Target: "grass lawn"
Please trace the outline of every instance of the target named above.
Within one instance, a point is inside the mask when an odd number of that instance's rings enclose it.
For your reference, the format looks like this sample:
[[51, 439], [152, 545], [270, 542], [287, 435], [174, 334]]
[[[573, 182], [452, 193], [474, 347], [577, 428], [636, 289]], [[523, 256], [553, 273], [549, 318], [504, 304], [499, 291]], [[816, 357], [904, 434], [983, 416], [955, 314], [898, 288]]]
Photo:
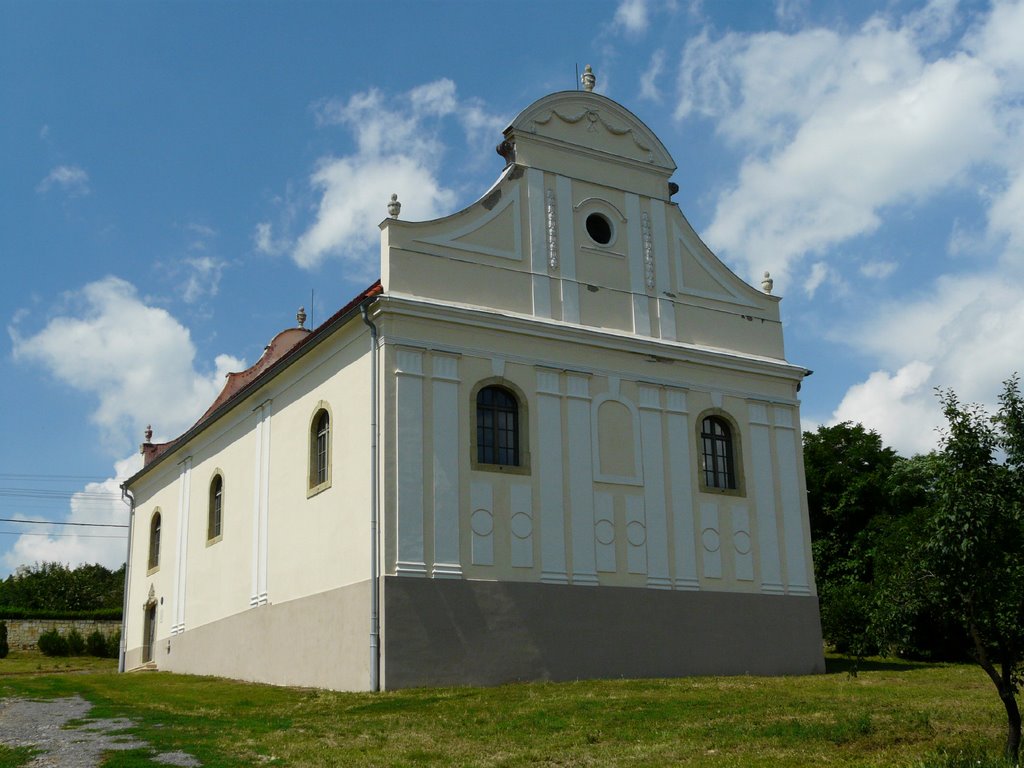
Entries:
[[[13, 655], [0, 662], [0, 697], [51, 697], [79, 694], [96, 705], [90, 717], [130, 716], [138, 725], [132, 733], [160, 751], [185, 750], [209, 766], [678, 766], [920, 766], [925, 756], [970, 745], [997, 756], [1005, 736], [1005, 715], [991, 684], [977, 666], [867, 661], [853, 677], [850, 662], [830, 657], [827, 675], [781, 678], [729, 677], [515, 684], [492, 688], [422, 689], [374, 694], [357, 694], [283, 688], [163, 673], [116, 674], [111, 667], [69, 674], [39, 674], [43, 656], [30, 660]], [[146, 750], [111, 754], [107, 767], [151, 765]], [[28, 755], [0, 749], [0, 766], [27, 764]]]

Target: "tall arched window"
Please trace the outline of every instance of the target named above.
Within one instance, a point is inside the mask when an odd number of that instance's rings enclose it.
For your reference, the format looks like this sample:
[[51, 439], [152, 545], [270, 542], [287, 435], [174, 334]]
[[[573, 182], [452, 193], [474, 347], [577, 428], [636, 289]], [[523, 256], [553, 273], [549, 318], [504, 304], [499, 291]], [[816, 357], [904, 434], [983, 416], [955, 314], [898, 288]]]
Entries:
[[159, 511], [155, 511], [151, 519], [149, 543], [149, 549], [148, 568], [152, 570], [158, 567], [159, 563], [160, 549], [161, 523], [161, 515]]
[[477, 463], [488, 464], [507, 466], [520, 466], [520, 454], [519, 405], [514, 394], [504, 387], [491, 385], [479, 390], [476, 401], [476, 427]]
[[208, 542], [218, 538], [222, 535], [224, 484], [222, 474], [217, 473], [211, 481], [209, 497], [208, 526]]
[[708, 416], [702, 420], [701, 435], [704, 481], [706, 487], [726, 490], [737, 488], [733, 440], [730, 427], [724, 419], [716, 416]]
[[314, 415], [310, 425], [309, 448], [309, 492], [318, 492], [330, 486], [331, 476], [331, 417], [327, 408], [321, 407]]

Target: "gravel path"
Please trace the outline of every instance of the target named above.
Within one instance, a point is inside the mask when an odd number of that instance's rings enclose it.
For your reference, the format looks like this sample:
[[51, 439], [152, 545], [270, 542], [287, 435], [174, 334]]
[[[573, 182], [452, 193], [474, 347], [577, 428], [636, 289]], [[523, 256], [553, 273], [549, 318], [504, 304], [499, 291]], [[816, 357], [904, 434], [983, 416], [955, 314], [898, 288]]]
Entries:
[[[47, 700], [7, 699], [0, 701], [0, 743], [15, 747], [31, 747], [41, 752], [28, 764], [29, 768], [98, 768], [104, 752], [144, 748], [149, 744], [122, 732], [133, 725], [132, 721], [123, 718], [94, 720], [71, 727], [64, 727], [69, 721], [87, 717], [92, 705], [79, 696]], [[151, 759], [155, 765], [169, 765], [190, 768], [202, 765], [196, 758], [181, 751], [158, 754]]]

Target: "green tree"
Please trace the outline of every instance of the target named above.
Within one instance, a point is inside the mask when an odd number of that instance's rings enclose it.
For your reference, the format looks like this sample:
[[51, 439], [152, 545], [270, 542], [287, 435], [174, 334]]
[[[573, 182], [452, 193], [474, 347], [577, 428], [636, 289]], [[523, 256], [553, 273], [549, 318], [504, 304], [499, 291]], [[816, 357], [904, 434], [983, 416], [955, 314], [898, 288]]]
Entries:
[[72, 569], [62, 563], [46, 562], [29, 566], [22, 566], [6, 579], [0, 582], [0, 607], [60, 611], [84, 611], [100, 609], [118, 609], [122, 608], [124, 576], [124, 566], [113, 572], [99, 564], [85, 565]]
[[1024, 672], [1024, 463], [1024, 408], [1016, 375], [1005, 382], [998, 413], [993, 419], [979, 406], [962, 404], [951, 389], [938, 393], [948, 425], [942, 441], [937, 508], [929, 523], [921, 561], [913, 580], [950, 615], [962, 623], [971, 637], [974, 658], [994, 684], [1007, 715], [1006, 756], [1016, 762], [1020, 751], [1021, 717], [1017, 699]]
[[901, 459], [893, 449], [885, 447], [880, 436], [858, 424], [845, 422], [834, 426], [821, 426], [814, 432], [804, 432], [804, 453], [815, 575], [821, 602], [822, 627], [825, 638], [836, 650], [861, 656], [874, 652], [875, 646], [870, 630], [870, 618], [874, 602], [875, 551], [879, 532], [888, 522], [893, 512], [887, 488], [889, 477]]

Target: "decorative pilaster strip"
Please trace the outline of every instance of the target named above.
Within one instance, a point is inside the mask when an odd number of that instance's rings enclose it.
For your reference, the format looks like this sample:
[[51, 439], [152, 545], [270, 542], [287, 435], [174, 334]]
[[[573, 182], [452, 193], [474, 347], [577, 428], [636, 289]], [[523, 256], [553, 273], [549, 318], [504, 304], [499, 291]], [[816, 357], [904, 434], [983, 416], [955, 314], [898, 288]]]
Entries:
[[641, 226], [644, 256], [644, 261], [645, 283], [648, 290], [653, 290], [655, 286], [655, 267], [650, 220], [648, 213], [644, 211], [641, 217]]
[[558, 253], [558, 238], [557, 211], [555, 195], [552, 189], [548, 188], [545, 193], [546, 205], [547, 236], [548, 252], [548, 265], [552, 271], [557, 271], [559, 266]]

